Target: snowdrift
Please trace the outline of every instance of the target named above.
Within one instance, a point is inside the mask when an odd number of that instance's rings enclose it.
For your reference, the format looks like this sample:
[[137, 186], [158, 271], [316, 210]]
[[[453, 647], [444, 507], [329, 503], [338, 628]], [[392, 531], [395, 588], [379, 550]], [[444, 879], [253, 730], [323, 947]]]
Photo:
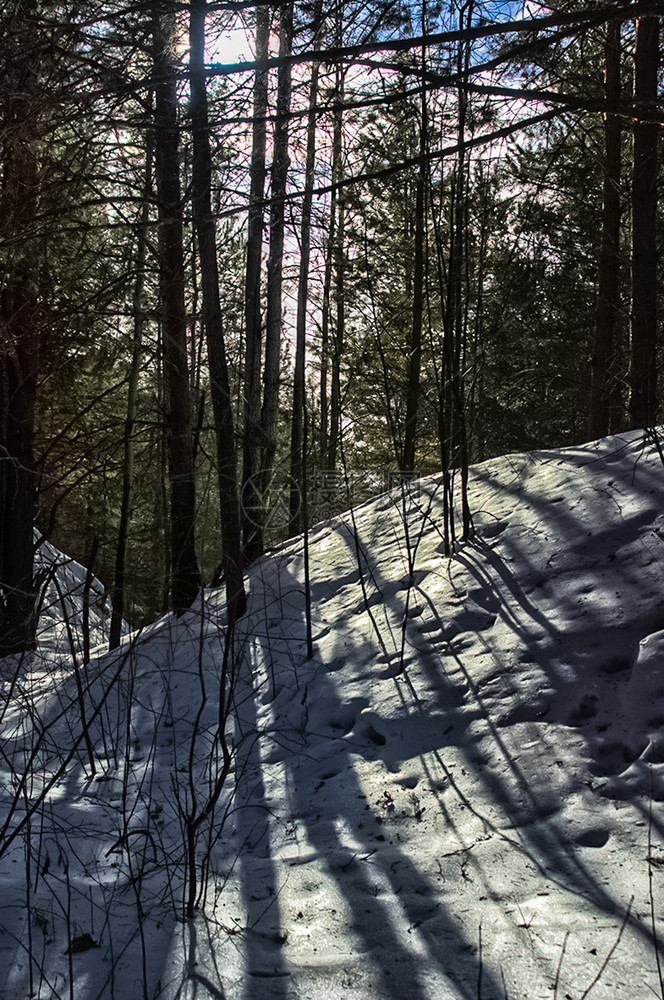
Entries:
[[[77, 652], [83, 649], [85, 630], [86, 568], [61, 552], [47, 540], [35, 533], [35, 541], [38, 545], [35, 555], [35, 571], [40, 582], [39, 621], [37, 632], [40, 653], [71, 653], [72, 640]], [[88, 597], [88, 625], [90, 646], [95, 647], [107, 641], [110, 626], [111, 610], [110, 601], [101, 582], [96, 577], [90, 576]]]
[[314, 656], [307, 659], [303, 546], [301, 538], [251, 567], [249, 610], [228, 648], [222, 592], [212, 591], [184, 617], [166, 617], [80, 670], [60, 661], [50, 672], [28, 671], [5, 683], [1, 700], [0, 821], [0, 997], [221, 998], [228, 1000], [322, 1000], [345, 995], [364, 1000], [526, 1000], [664, 996], [658, 965], [664, 914], [664, 468], [654, 445], [635, 433], [576, 448], [503, 457], [472, 468], [471, 499], [477, 535], [448, 559], [442, 547], [441, 482], [435, 476], [316, 527], [309, 537]]

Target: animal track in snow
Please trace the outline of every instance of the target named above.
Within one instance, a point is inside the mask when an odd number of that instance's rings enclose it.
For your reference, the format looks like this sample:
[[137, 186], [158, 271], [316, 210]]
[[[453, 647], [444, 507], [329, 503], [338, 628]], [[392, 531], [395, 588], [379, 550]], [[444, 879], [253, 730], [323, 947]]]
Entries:
[[472, 588], [468, 593], [468, 598], [481, 608], [490, 613], [496, 612], [500, 609], [501, 603], [497, 594], [492, 590], [485, 587]]
[[398, 777], [395, 781], [395, 783], [406, 789], [412, 790], [417, 787], [420, 779], [418, 775], [407, 775], [402, 777]]
[[355, 719], [354, 725], [349, 735], [364, 741], [368, 741], [376, 746], [385, 746], [387, 741], [385, 736], [379, 731], [382, 727], [381, 721], [375, 712], [365, 707]]
[[581, 726], [598, 714], [598, 699], [596, 695], [592, 694], [584, 695], [577, 707], [571, 711], [567, 724], [574, 727]]
[[599, 665], [599, 670], [603, 673], [610, 675], [627, 672], [631, 670], [633, 665], [633, 660], [623, 655], [616, 655], [610, 657]]
[[479, 533], [482, 538], [489, 539], [497, 537], [507, 529], [509, 525], [509, 521], [496, 521], [485, 525], [479, 529]]
[[575, 839], [577, 844], [583, 847], [602, 848], [607, 844], [610, 835], [609, 831], [603, 828], [591, 828], [577, 835]]
[[497, 615], [484, 609], [473, 601], [468, 601], [453, 617], [442, 622], [440, 632], [443, 639], [449, 642], [461, 633], [485, 631], [493, 627], [497, 619]]
[[398, 582], [396, 589], [397, 592], [407, 590], [413, 587], [419, 587], [429, 575], [430, 570], [415, 570], [412, 574], [402, 577]]
[[596, 749], [597, 758], [590, 768], [591, 772], [597, 776], [618, 776], [623, 773], [638, 759], [643, 755], [648, 746], [648, 741], [644, 739], [637, 743], [635, 747], [623, 742], [608, 742], [601, 740], [597, 742]]
[[368, 699], [360, 697], [352, 699], [349, 703], [341, 705], [334, 717], [329, 720], [329, 727], [333, 730], [340, 730], [345, 734], [349, 733], [354, 727], [359, 714], [368, 707]]
[[540, 722], [545, 718], [549, 711], [550, 707], [550, 702], [546, 701], [541, 701], [535, 702], [531, 701], [529, 702], [520, 704], [514, 707], [496, 720], [496, 727], [501, 728], [512, 726], [518, 723], [531, 722]]

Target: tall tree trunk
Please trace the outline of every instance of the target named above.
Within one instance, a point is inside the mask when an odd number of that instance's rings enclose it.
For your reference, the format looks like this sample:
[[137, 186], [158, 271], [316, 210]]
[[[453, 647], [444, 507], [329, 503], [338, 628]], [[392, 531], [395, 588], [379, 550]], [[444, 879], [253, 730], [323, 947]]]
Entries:
[[[345, 330], [345, 207], [343, 191], [339, 189], [335, 200], [336, 216], [333, 234], [332, 257], [334, 284], [334, 307], [335, 319], [332, 329], [332, 348], [330, 352], [331, 372], [331, 388], [328, 430], [328, 448], [324, 466], [332, 472], [336, 469], [340, 435], [341, 413], [341, 361], [344, 348]], [[333, 145], [332, 154], [332, 179], [334, 184], [339, 184], [343, 176], [343, 112], [341, 106], [343, 102], [345, 85], [345, 70], [341, 67], [336, 68], [336, 89], [335, 98], [338, 105], [334, 113]], [[338, 44], [341, 37], [341, 26], [338, 24], [337, 33]]]
[[[609, 434], [615, 409], [614, 361], [619, 307], [620, 241], [621, 208], [620, 203], [621, 159], [621, 125], [619, 115], [606, 113], [604, 126], [605, 156], [603, 186], [602, 239], [598, 272], [598, 298], [595, 333], [591, 362], [591, 376], [588, 431], [591, 439]], [[609, 22], [604, 48], [605, 70], [604, 97], [609, 107], [618, 105], [621, 92], [620, 69], [620, 23], [617, 19]]]
[[2, 151], [2, 225], [13, 238], [15, 248], [8, 262], [0, 295], [0, 655], [35, 647], [36, 641], [36, 590], [33, 575], [33, 531], [36, 508], [36, 480], [33, 448], [35, 399], [39, 361], [39, 339], [35, 275], [34, 248], [30, 236], [37, 215], [39, 178], [36, 154], [32, 136], [37, 86], [34, 72], [29, 65], [8, 74], [3, 87], [3, 120], [5, 134]]
[[[426, 72], [426, 45], [423, 43], [421, 55], [420, 128], [419, 146], [420, 160], [416, 181], [413, 288], [412, 295], [413, 307], [408, 348], [406, 409], [402, 471], [413, 474], [415, 467], [415, 457], [420, 391], [424, 289], [425, 200], [425, 180], [428, 120], [427, 115]], [[422, 36], [426, 35], [426, 2], [422, 3]]]
[[[457, 121], [459, 150], [454, 170], [453, 199], [451, 209], [451, 244], [450, 248], [448, 317], [450, 333], [450, 379], [452, 422], [453, 464], [459, 468], [461, 485], [462, 539], [467, 539], [471, 533], [471, 518], [467, 492], [469, 458], [465, 406], [464, 348], [465, 334], [463, 288], [467, 208], [467, 153], [465, 145], [468, 95], [463, 83], [457, 90], [458, 122]], [[457, 72], [465, 77], [468, 71], [470, 55], [469, 43], [459, 42], [457, 62]], [[471, 27], [474, 4], [471, 0], [461, 12], [459, 24], [460, 29]]]
[[[261, 369], [262, 347], [261, 298], [261, 267], [263, 232], [263, 205], [266, 168], [266, 124], [268, 93], [268, 70], [258, 65], [254, 81], [252, 139], [245, 289], [245, 342], [243, 456], [242, 486], [243, 542], [249, 559], [252, 540], [260, 515], [261, 500], [258, 480], [262, 437], [261, 428]], [[259, 63], [268, 57], [270, 14], [267, 6], [256, 6], [256, 59]]]
[[[456, 365], [455, 398], [457, 413], [459, 464], [461, 485], [462, 537], [464, 541], [471, 537], [473, 528], [468, 493], [469, 463], [470, 459], [466, 404], [466, 366], [468, 290], [466, 286], [465, 305], [462, 299], [462, 289], [468, 273], [468, 242], [469, 166], [464, 145], [466, 128], [468, 93], [464, 88], [463, 100], [459, 106], [459, 140], [461, 149], [459, 155], [459, 193], [460, 199], [457, 203], [457, 239], [460, 245], [463, 239], [462, 259], [463, 265], [458, 274], [458, 291], [456, 297], [457, 323], [457, 339], [458, 347]], [[466, 42], [463, 52], [463, 69], [467, 80], [471, 57], [471, 46]], [[475, 3], [469, 0], [467, 7], [467, 28], [471, 29]]]
[[222, 562], [226, 589], [228, 622], [231, 626], [244, 612], [246, 605], [243, 576], [233, 414], [223, 329], [216, 244], [216, 229], [211, 200], [212, 168], [207, 93], [204, 64], [206, 0], [190, 0], [190, 99], [193, 135], [192, 192], [194, 222], [198, 238], [201, 281], [203, 324], [205, 332], [210, 374], [210, 386], [216, 433], [223, 557]]
[[[443, 509], [445, 554], [451, 554], [456, 540], [453, 502], [454, 497], [452, 468], [460, 469], [461, 489], [462, 535], [465, 540], [472, 532], [472, 522], [467, 493], [469, 456], [465, 408], [463, 363], [465, 330], [463, 296], [467, 184], [467, 152], [465, 144], [467, 108], [467, 90], [462, 84], [469, 68], [470, 48], [462, 41], [457, 50], [457, 72], [462, 82], [457, 91], [457, 129], [458, 153], [452, 171], [451, 197], [449, 215], [449, 265], [446, 272], [442, 258], [442, 237], [433, 212], [437, 247], [438, 269], [443, 318], [443, 334], [441, 376], [439, 384], [439, 401], [438, 426], [441, 462], [444, 479]], [[459, 12], [459, 26], [461, 30], [471, 26], [474, 5], [472, 1]]]
[[[657, 330], [657, 257], [656, 234], [657, 194], [657, 141], [659, 124], [642, 120], [634, 125], [634, 160], [632, 184], [632, 327], [630, 395], [629, 408], [632, 426], [637, 428], [653, 426], [657, 417], [657, 381], [656, 358]], [[643, 17], [637, 22], [634, 97], [636, 113], [656, 108], [659, 52], [659, 17]]]
[[133, 501], [135, 445], [134, 438], [138, 404], [138, 387], [141, 361], [143, 353], [143, 336], [146, 320], [144, 300], [147, 242], [147, 230], [149, 219], [153, 164], [152, 149], [152, 134], [148, 133], [146, 140], [145, 176], [141, 214], [138, 226], [135, 261], [136, 277], [133, 296], [133, 324], [132, 355], [127, 394], [127, 407], [124, 432], [123, 482], [113, 587], [111, 597], [112, 609], [109, 642], [109, 649], [119, 646], [125, 609], [126, 563], [129, 527]]
[[[269, 223], [269, 249], [267, 265], [267, 296], [263, 399], [261, 415], [262, 443], [260, 482], [261, 501], [254, 533], [245, 549], [249, 559], [253, 559], [264, 550], [265, 517], [269, 500], [269, 491], [277, 445], [277, 425], [279, 401], [282, 336], [282, 296], [285, 223], [285, 200], [289, 162], [288, 152], [291, 93], [291, 64], [285, 61], [278, 68], [277, 107], [273, 145]], [[279, 12], [279, 56], [284, 57], [291, 53], [293, 30], [293, 4], [288, 3], [281, 6]]]
[[169, 467], [171, 551], [172, 563], [171, 590], [172, 606], [179, 611], [188, 608], [196, 597], [200, 584], [200, 574], [196, 556], [194, 531], [196, 507], [193, 453], [192, 416], [188, 359], [181, 185], [180, 181], [177, 83], [172, 53], [176, 35], [174, 6], [155, 18], [154, 39], [155, 101], [155, 171], [157, 184], [159, 219], [159, 273]]
[[[321, 470], [326, 470], [329, 445], [329, 400], [330, 336], [331, 296], [334, 250], [336, 235], [337, 191], [333, 188], [330, 201], [330, 213], [326, 247], [321, 314], [321, 358], [320, 381], [320, 417], [319, 440], [319, 463]], [[334, 167], [331, 175], [334, 176]]]
[[[304, 434], [305, 394], [306, 329], [311, 233], [311, 222], [316, 150], [316, 107], [318, 91], [319, 63], [313, 63], [309, 94], [309, 111], [307, 127], [307, 145], [305, 175], [305, 188], [302, 210], [296, 328], [296, 344], [291, 431], [291, 481], [289, 521], [289, 536], [297, 534], [304, 528], [302, 519], [304, 488], [304, 451], [306, 444]], [[320, 18], [321, 3], [318, 2], [314, 15], [315, 22]]]
[[[15, 271], [10, 284], [3, 289], [0, 301], [0, 397], [2, 403], [0, 421], [0, 656], [34, 647], [36, 642], [35, 602], [37, 596], [33, 578], [33, 529], [36, 510], [36, 483], [33, 447], [34, 433], [34, 413], [39, 355], [37, 320], [36, 291], [27, 269], [21, 267]], [[29, 184], [24, 173], [21, 187]]]
[[[161, 537], [163, 541], [162, 582], [160, 598], [160, 607], [163, 614], [168, 613], [170, 606], [170, 587], [172, 560], [171, 555], [171, 541], [169, 527], [170, 520], [168, 488], [169, 475], [168, 470], [168, 454], [167, 435], [164, 428], [160, 426], [158, 440], [160, 477], [159, 478], [158, 514], [154, 522], [161, 530]], [[159, 323], [157, 343], [159, 369], [157, 383], [157, 411], [160, 415], [166, 412], [165, 381], [163, 370], [163, 334]]]

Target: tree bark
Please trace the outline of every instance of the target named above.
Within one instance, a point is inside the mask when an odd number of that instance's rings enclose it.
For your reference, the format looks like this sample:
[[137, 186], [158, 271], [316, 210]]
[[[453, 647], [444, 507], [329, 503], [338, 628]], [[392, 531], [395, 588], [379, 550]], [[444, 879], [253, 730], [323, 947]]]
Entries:
[[36, 645], [35, 603], [37, 595], [33, 578], [33, 529], [36, 510], [36, 482], [33, 446], [34, 436], [34, 414], [39, 353], [36, 313], [36, 290], [28, 274], [24, 271], [14, 275], [10, 286], [3, 290], [0, 309], [0, 382], [2, 405], [0, 420], [0, 629], [0, 656], [32, 648]]
[[[469, 67], [469, 46], [460, 41], [457, 51], [457, 71], [460, 81], [457, 93], [457, 128], [458, 150], [452, 174], [449, 226], [448, 267], [446, 271], [442, 257], [442, 236], [433, 211], [436, 240], [437, 261], [443, 318], [442, 360], [439, 393], [438, 429], [442, 472], [444, 477], [443, 512], [445, 555], [452, 554], [456, 541], [454, 511], [453, 468], [459, 468], [461, 484], [462, 539], [467, 539], [472, 533], [472, 520], [467, 494], [469, 458], [464, 391], [464, 373], [463, 369], [465, 329], [463, 295], [463, 282], [467, 209], [466, 202], [467, 153], [466, 136], [467, 94], [463, 81]], [[464, 30], [464, 18], [471, 24], [474, 5], [472, 1], [459, 14], [459, 29]]]
[[[256, 71], [254, 82], [252, 139], [245, 289], [245, 343], [242, 496], [243, 540], [248, 560], [260, 510], [261, 502], [257, 476], [259, 472], [262, 436], [261, 427], [261, 370], [262, 348], [261, 297], [261, 267], [263, 232], [263, 205], [266, 170], [266, 123], [268, 92], [268, 69], [259, 67]], [[267, 59], [270, 25], [270, 14], [267, 6], [257, 6], [256, 11], [256, 62]]]
[[[303, 528], [302, 514], [304, 489], [304, 451], [306, 444], [304, 433], [305, 395], [306, 331], [311, 234], [311, 222], [316, 150], [316, 106], [318, 90], [319, 64], [313, 63], [309, 94], [309, 112], [307, 126], [307, 145], [305, 175], [305, 188], [302, 211], [300, 243], [300, 259], [297, 302], [296, 341], [291, 432], [291, 474], [289, 536], [297, 535]], [[313, 18], [320, 18], [320, 2]]]
[[[657, 257], [656, 234], [658, 156], [657, 151], [658, 123], [637, 120], [634, 129], [634, 159], [632, 183], [632, 330], [630, 388], [631, 392], [629, 409], [632, 426], [638, 428], [654, 426], [657, 418], [657, 380], [656, 357], [657, 335]], [[659, 17], [643, 17], [637, 23], [634, 96], [636, 114], [656, 108], [659, 49]]]
[[[341, 410], [341, 360], [344, 348], [345, 332], [345, 206], [343, 190], [339, 190], [336, 195], [334, 228], [331, 235], [333, 239], [331, 251], [332, 255], [334, 295], [333, 293], [335, 319], [332, 329], [332, 348], [330, 352], [331, 372], [331, 388], [328, 429], [328, 447], [325, 463], [325, 468], [333, 472], [336, 468], [340, 436]], [[332, 156], [332, 175], [333, 183], [338, 184], [343, 178], [343, 113], [341, 107], [344, 98], [345, 70], [341, 67], [336, 68], [336, 100], [339, 106], [334, 113], [333, 145]], [[338, 33], [342, 29], [338, 24]]]
[[135, 261], [136, 275], [133, 298], [133, 325], [132, 354], [127, 393], [127, 407], [124, 430], [123, 455], [123, 482], [113, 587], [111, 598], [112, 609], [109, 639], [109, 648], [114, 649], [120, 644], [122, 625], [125, 610], [126, 560], [134, 487], [135, 429], [138, 407], [138, 387], [141, 361], [143, 352], [143, 336], [146, 319], [144, 300], [147, 242], [147, 228], [149, 220], [149, 205], [152, 188], [152, 136], [148, 133], [146, 147], [145, 177], [140, 220], [138, 226]]
[[192, 191], [194, 221], [198, 238], [201, 282], [203, 322], [207, 346], [211, 393], [216, 433], [223, 557], [222, 561], [227, 597], [227, 619], [230, 626], [245, 612], [246, 604], [243, 576], [233, 412], [227, 365], [219, 287], [219, 278], [216, 245], [216, 228], [211, 199], [212, 167], [207, 94], [204, 63], [206, 0], [190, 0], [190, 97], [193, 138]]
[[[465, 337], [463, 290], [464, 261], [466, 256], [467, 188], [467, 155], [465, 144], [468, 94], [464, 86], [460, 85], [457, 92], [458, 114], [458, 151], [455, 173], [451, 228], [452, 240], [450, 251], [450, 299], [448, 309], [450, 323], [453, 333], [451, 340], [452, 356], [451, 389], [453, 417], [454, 464], [459, 466], [461, 486], [462, 540], [469, 539], [472, 529], [472, 522], [467, 492], [469, 461], [469, 456], [465, 404], [465, 377], [464, 373]], [[470, 56], [470, 47], [467, 43], [459, 42], [457, 69], [460, 76], [468, 72]], [[467, 27], [471, 26], [474, 4], [471, 0], [466, 7]], [[464, 28], [462, 11], [460, 15], [459, 29]]]
[[[412, 295], [413, 307], [408, 348], [406, 410], [402, 464], [402, 472], [414, 473], [420, 390], [424, 289], [425, 200], [425, 183], [427, 136], [426, 47], [422, 45], [421, 58], [420, 126], [419, 149], [421, 158], [416, 179], [413, 288]], [[422, 36], [426, 35], [426, 2], [422, 4]]]
[[[591, 439], [609, 434], [616, 408], [613, 366], [615, 352], [619, 306], [620, 240], [621, 211], [620, 198], [621, 163], [621, 126], [619, 115], [606, 113], [604, 126], [605, 156], [603, 186], [602, 239], [598, 275], [598, 297], [595, 334], [591, 362], [591, 375], [588, 434]], [[604, 49], [605, 69], [604, 95], [607, 105], [618, 105], [621, 93], [620, 68], [620, 22], [614, 19], [608, 26]]]
[[[262, 442], [260, 481], [260, 505], [257, 511], [255, 530], [245, 549], [249, 558], [253, 559], [263, 552], [265, 544], [265, 517], [269, 500], [269, 491], [277, 445], [277, 425], [280, 385], [280, 368], [282, 339], [282, 306], [283, 260], [285, 228], [285, 200], [289, 162], [288, 152], [292, 73], [290, 62], [279, 65], [277, 91], [277, 110], [273, 143], [274, 147], [272, 167], [269, 222], [270, 236], [267, 266], [267, 295], [265, 353], [263, 380], [263, 400], [261, 414]], [[279, 53], [281, 57], [290, 55], [292, 47], [293, 23], [293, 4], [288, 2], [279, 8]]]
[[331, 295], [333, 264], [333, 254], [336, 236], [337, 192], [334, 188], [331, 192], [329, 226], [327, 236], [323, 288], [321, 318], [321, 349], [320, 394], [319, 463], [321, 470], [327, 469], [327, 460], [329, 445], [329, 402], [330, 334]]
[[7, 261], [0, 301], [0, 656], [36, 646], [36, 590], [33, 574], [33, 532], [36, 509], [36, 482], [34, 452], [34, 417], [39, 356], [38, 297], [33, 254], [36, 249], [30, 238], [37, 214], [39, 182], [37, 157], [32, 137], [37, 86], [34, 72], [28, 65], [8, 74], [4, 87], [3, 111], [4, 137], [2, 152], [2, 225], [13, 238], [20, 236], [15, 250]]
[[155, 169], [158, 193], [160, 297], [165, 387], [170, 496], [171, 572], [171, 596], [173, 608], [178, 612], [189, 608], [200, 588], [200, 573], [196, 557], [194, 532], [196, 505], [193, 454], [192, 417], [188, 362], [182, 208], [179, 166], [178, 98], [172, 53], [176, 29], [174, 7], [156, 17], [154, 33], [155, 103]]

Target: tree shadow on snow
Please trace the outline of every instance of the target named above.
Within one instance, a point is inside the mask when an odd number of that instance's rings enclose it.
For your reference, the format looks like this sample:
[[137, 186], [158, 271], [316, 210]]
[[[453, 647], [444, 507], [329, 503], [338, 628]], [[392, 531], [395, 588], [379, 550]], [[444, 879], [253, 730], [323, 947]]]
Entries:
[[[571, 893], [583, 895], [596, 909], [621, 920], [628, 900], [618, 900], [603, 886], [584, 860], [585, 848], [602, 848], [610, 834], [600, 827], [570, 833], [546, 818], [559, 810], [562, 803], [545, 775], [531, 775], [502, 735], [506, 727], [518, 723], [533, 724], [532, 738], [541, 740], [541, 722], [551, 719], [572, 727], [583, 736], [598, 768], [606, 766], [606, 744], [584, 725], [593, 714], [593, 703], [583, 691], [583, 672], [596, 652], [598, 634], [603, 647], [612, 646], [621, 661], [621, 651], [633, 648], [641, 636], [662, 625], [660, 611], [646, 612], [640, 621], [614, 629], [609, 635], [600, 611], [586, 611], [583, 623], [577, 619], [572, 602], [568, 601], [569, 627], [557, 625], [538, 600], [536, 581], [528, 594], [509, 569], [509, 561], [481, 538], [461, 548], [453, 560], [467, 569], [467, 595], [507, 624], [522, 652], [521, 661], [542, 669], [546, 692], [534, 705], [515, 698], [511, 712], [499, 719], [491, 719], [486, 702], [463, 662], [464, 634], [452, 635], [442, 625], [437, 637], [435, 629], [419, 630], [417, 619], [407, 621], [408, 645], [416, 648], [425, 673], [433, 683], [438, 676], [441, 717], [432, 728], [430, 713], [423, 712], [416, 687], [409, 681], [407, 669], [393, 680], [403, 689], [410, 687], [411, 706], [403, 699], [406, 718], [399, 720], [400, 740], [412, 746], [418, 735], [422, 752], [436, 759], [445, 780], [453, 786], [464, 806], [532, 863], [541, 873]], [[503, 813], [513, 831], [506, 835], [503, 820], [498, 828], [495, 816], [481, 816], [448, 769], [441, 754], [448, 744], [439, 734], [453, 732], [448, 741], [453, 744], [475, 717], [486, 716], [495, 750], [504, 763], [504, 777], [478, 755], [467, 760], [489, 793], [498, 811]], [[605, 528], [598, 541], [600, 550], [630, 543], [653, 519], [656, 507], [646, 500], [647, 509], [625, 526]], [[387, 733], [379, 729], [384, 745], [373, 750], [391, 770], [397, 768], [404, 756]], [[488, 536], [501, 538], [519, 565], [527, 564], [527, 554], [516, 551], [519, 542], [500, 532]], [[569, 706], [569, 685], [579, 689], [578, 705], [556, 719], [555, 704]], [[372, 581], [379, 591], [389, 591], [389, 584], [381, 578], [377, 566], [369, 566]], [[650, 931], [636, 918], [631, 921], [633, 929], [652, 948]], [[489, 649], [490, 620], [477, 630], [477, 638]], [[447, 678], [446, 664], [453, 663], [464, 684], [455, 684]], [[565, 538], [565, 515], [559, 507], [553, 526]], [[496, 667], [508, 674], [515, 661], [499, 664], [505, 649], [496, 653]], [[652, 493], [652, 476], [645, 476], [643, 495]], [[426, 602], [426, 584], [414, 588]], [[653, 827], [661, 829], [660, 818], [653, 817]], [[574, 527], [574, 515], [569, 513], [568, 527]], [[636, 808], [643, 809], [643, 802], [635, 802]], [[542, 498], [542, 513], [548, 508]]]
[[[383, 820], [381, 803], [374, 810], [355, 768], [365, 754], [365, 748], [351, 739], [335, 739], [307, 728], [301, 735], [299, 749], [295, 741], [275, 732], [275, 753], [269, 754], [272, 763], [283, 768], [282, 784], [287, 793], [291, 815], [298, 828], [299, 849], [307, 859], [311, 851], [322, 867], [309, 881], [324, 877], [331, 897], [340, 896], [346, 911], [341, 930], [335, 930], [335, 909], [331, 908], [327, 928], [320, 933], [334, 941], [337, 933], [343, 938], [339, 949], [352, 942], [347, 961], [347, 987], [356, 975], [355, 989], [368, 986], [372, 993], [395, 1000], [427, 1000], [453, 988], [457, 997], [476, 998], [478, 978], [482, 977], [486, 997], [503, 996], [503, 989], [490, 970], [481, 966], [477, 940], [467, 938], [460, 921], [444, 904], [444, 894], [415, 863]], [[339, 672], [330, 673], [325, 665], [314, 663], [315, 677], [309, 697], [325, 707], [330, 719], [348, 714]], [[290, 602], [290, 635], [294, 643], [301, 641], [303, 630], [302, 602]], [[282, 568], [279, 581], [284, 591], [301, 595], [301, 582]], [[257, 861], [248, 853], [246, 901], [256, 889], [256, 879], [248, 874]], [[253, 808], [261, 809], [264, 786], [259, 777], [260, 765], [256, 757], [257, 791]], [[275, 865], [265, 857], [255, 871], [267, 872], [275, 885]]]

